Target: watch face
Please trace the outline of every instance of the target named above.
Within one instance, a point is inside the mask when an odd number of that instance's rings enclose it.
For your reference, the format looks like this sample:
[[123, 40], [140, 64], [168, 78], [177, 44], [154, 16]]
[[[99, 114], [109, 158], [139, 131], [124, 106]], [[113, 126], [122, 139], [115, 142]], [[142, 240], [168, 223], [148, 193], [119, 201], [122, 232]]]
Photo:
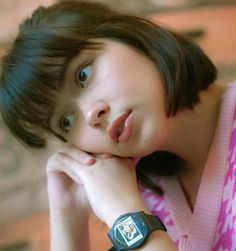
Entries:
[[123, 246], [129, 247], [133, 245], [137, 248], [143, 241], [143, 240], [146, 236], [146, 231], [144, 225], [138, 218], [129, 216], [127, 217], [121, 218], [116, 224], [114, 227], [114, 237], [119, 244]]

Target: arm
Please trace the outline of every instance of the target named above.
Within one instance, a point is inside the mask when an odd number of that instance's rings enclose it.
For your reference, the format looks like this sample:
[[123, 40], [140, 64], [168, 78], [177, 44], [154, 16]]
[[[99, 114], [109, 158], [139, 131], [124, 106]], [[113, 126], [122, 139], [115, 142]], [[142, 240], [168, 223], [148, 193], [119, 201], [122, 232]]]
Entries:
[[51, 246], [50, 250], [53, 251], [88, 251], [89, 249], [88, 226], [88, 222], [86, 218], [77, 219], [71, 215], [67, 215], [50, 211], [50, 219], [51, 241]]
[[[176, 251], [178, 250], [173, 242], [165, 231], [161, 230], [156, 230], [152, 232], [151, 233], [146, 241], [144, 245], [137, 249], [134, 250], [147, 251], [151, 251], [155, 250], [162, 251]], [[126, 211], [126, 213], [132, 212], [143, 211], [147, 214], [151, 214], [150, 213], [146, 207], [142, 203], [138, 203], [138, 199], [137, 199], [134, 205], [130, 208], [129, 209], [124, 207], [122, 210], [123, 212]], [[115, 221], [114, 219], [113, 219], [109, 220], [108, 219], [107, 225], [108, 225], [110, 229]]]
[[[90, 208], [84, 188], [77, 176], [61, 163], [59, 156], [59, 153], [55, 153], [48, 161], [47, 169], [48, 189], [50, 213], [51, 251], [89, 251], [88, 228], [88, 217], [90, 212]], [[76, 152], [77, 156], [77, 160], [86, 165], [92, 164], [91, 159], [85, 159], [86, 154], [77, 150]]]
[[152, 232], [144, 246], [137, 250], [144, 251], [151, 251], [155, 250], [162, 251], [178, 251], [178, 250], [171, 239], [169, 237], [165, 232], [161, 231], [156, 231]]
[[[91, 206], [94, 212], [100, 220], [106, 223], [109, 228], [110, 228], [119, 216], [126, 213], [140, 211], [144, 211], [150, 214], [143, 201], [139, 192], [136, 179], [136, 175], [133, 161], [127, 158], [118, 158], [113, 156], [105, 159], [97, 157], [95, 163], [89, 167], [79, 164], [77, 160], [66, 154], [61, 156], [63, 164], [69, 168], [75, 171], [82, 181]], [[177, 250], [173, 242], [165, 232], [159, 230], [151, 233], [151, 234], [143, 247], [137, 249], [143, 251], [151, 251], [155, 250], [166, 251], [175, 251]]]

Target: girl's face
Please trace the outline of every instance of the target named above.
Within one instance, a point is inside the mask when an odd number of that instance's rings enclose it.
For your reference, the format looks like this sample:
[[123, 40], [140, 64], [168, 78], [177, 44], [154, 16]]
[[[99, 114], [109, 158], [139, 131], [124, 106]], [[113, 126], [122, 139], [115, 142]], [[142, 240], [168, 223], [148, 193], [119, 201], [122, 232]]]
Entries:
[[109, 40], [101, 40], [95, 40], [103, 43], [102, 49], [88, 49], [81, 52], [78, 56], [73, 59], [68, 68], [65, 78], [65, 86], [62, 92], [58, 96], [58, 104], [51, 120], [51, 128], [58, 134], [65, 138], [67, 142], [85, 151], [93, 153], [108, 153], [120, 156], [140, 157], [150, 153], [156, 150], [164, 148], [167, 137], [168, 118], [166, 116], [166, 106], [165, 93], [159, 73], [155, 65], [151, 60], [134, 49], [122, 43]]

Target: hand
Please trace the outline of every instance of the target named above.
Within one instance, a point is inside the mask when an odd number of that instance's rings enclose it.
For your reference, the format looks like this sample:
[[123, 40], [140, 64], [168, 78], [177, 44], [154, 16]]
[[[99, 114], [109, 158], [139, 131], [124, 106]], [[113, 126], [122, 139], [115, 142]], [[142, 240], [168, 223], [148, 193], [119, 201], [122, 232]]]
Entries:
[[113, 156], [108, 156], [105, 158], [102, 156], [96, 156], [96, 161], [90, 166], [83, 164], [69, 154], [63, 154], [61, 161], [67, 168], [76, 173], [81, 180], [83, 184], [91, 206], [94, 212], [99, 218], [110, 226], [115, 220], [119, 216], [124, 213], [135, 211], [143, 210], [147, 211], [139, 192], [136, 179], [135, 168], [135, 162], [127, 158], [120, 158]]
[[75, 158], [80, 163], [86, 166], [93, 164], [95, 160], [92, 156], [71, 146], [67, 146], [54, 154], [51, 157], [48, 161], [47, 168], [48, 190], [50, 209], [51, 211], [78, 217], [79, 216], [86, 218], [90, 211], [90, 207], [84, 187], [81, 182], [78, 175], [74, 172], [72, 168], [69, 168], [61, 162], [62, 157], [62, 153], [64, 154], [68, 153]]

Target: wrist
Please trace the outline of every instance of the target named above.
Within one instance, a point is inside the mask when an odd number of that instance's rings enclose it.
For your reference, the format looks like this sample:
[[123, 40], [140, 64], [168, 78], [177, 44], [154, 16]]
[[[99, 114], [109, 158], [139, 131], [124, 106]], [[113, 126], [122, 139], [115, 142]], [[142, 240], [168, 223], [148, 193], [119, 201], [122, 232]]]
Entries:
[[88, 235], [89, 237], [88, 223], [88, 219], [82, 217], [78, 217], [74, 216], [70, 213], [63, 211], [63, 212], [56, 210], [51, 210], [50, 215], [51, 249], [53, 251], [61, 251], [68, 250], [73, 251], [78, 250], [78, 247], [80, 247], [80, 250], [89, 250], [88, 246], [89, 242]]
[[146, 206], [145, 206], [143, 202], [139, 202], [141, 203], [137, 203], [127, 206], [127, 205], [123, 207], [119, 208], [118, 208], [114, 211], [109, 213], [106, 218], [105, 222], [108, 226], [110, 228], [112, 227], [114, 223], [117, 219], [119, 217], [124, 214], [126, 214], [132, 212], [144, 211], [146, 213], [150, 213], [150, 212]]
[[74, 225], [75, 224], [81, 225], [82, 224], [87, 224], [87, 223], [89, 219], [89, 214], [88, 212], [84, 213], [75, 212], [70, 210], [66, 210], [54, 209], [50, 208], [50, 216], [51, 220], [56, 221], [64, 222], [69, 224], [70, 223]]

